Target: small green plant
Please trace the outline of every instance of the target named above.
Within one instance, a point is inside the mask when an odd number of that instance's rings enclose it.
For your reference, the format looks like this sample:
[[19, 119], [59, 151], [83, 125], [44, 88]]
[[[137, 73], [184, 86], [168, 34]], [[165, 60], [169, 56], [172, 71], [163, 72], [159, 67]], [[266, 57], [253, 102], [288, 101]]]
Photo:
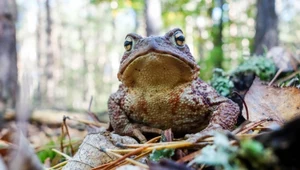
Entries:
[[218, 68], [214, 70], [213, 75], [211, 82], [212, 87], [220, 94], [223, 96], [227, 96], [231, 93], [234, 86], [233, 82], [230, 80], [229, 79], [227, 75], [225, 74], [224, 70]]
[[298, 74], [292, 78], [288, 80], [283, 82], [283, 83], [280, 84], [280, 87], [290, 87], [292, 86], [300, 89], [300, 74]]
[[154, 150], [153, 151], [150, 155], [150, 160], [153, 161], [158, 161], [163, 158], [170, 158], [174, 155], [175, 151], [175, 149], [170, 149], [166, 148], [168, 149]]
[[264, 148], [262, 144], [254, 140], [248, 139], [240, 141], [239, 145], [231, 145], [229, 140], [227, 136], [220, 133], [216, 133], [214, 137], [214, 144], [203, 148], [201, 154], [189, 163], [189, 167], [193, 164], [203, 164], [207, 166], [213, 166], [217, 170], [236, 170], [259, 169], [266, 169], [271, 168], [275, 166], [276, 160], [272, 151], [269, 149]]
[[237, 67], [232, 73], [233, 76], [241, 74], [253, 73], [257, 76], [262, 80], [266, 80], [264, 81], [270, 80], [272, 79], [276, 72], [276, 67], [274, 63], [271, 59], [261, 56], [254, 56], [250, 58]]
[[38, 152], [37, 155], [41, 162], [44, 163], [47, 158], [50, 158], [51, 161], [56, 155], [56, 153], [51, 149], [54, 148], [55, 144], [54, 141], [50, 141], [47, 145], [46, 143], [46, 147], [45, 145], [46, 148]]
[[[246, 80], [251, 80], [250, 76], [252, 78], [254, 73], [257, 76], [262, 80], [263, 80], [267, 81], [272, 79], [276, 72], [276, 67], [272, 60], [265, 57], [262, 57], [254, 56], [244, 62], [231, 72], [230, 76], [223, 71], [223, 70], [218, 68], [214, 70], [212, 79], [211, 80], [211, 85], [215, 88], [217, 92], [223, 96], [229, 96], [237, 83], [241, 83], [243, 80], [245, 84], [249, 83], [250, 86], [252, 82], [253, 81], [249, 82]], [[244, 79], [246, 78], [244, 77], [250, 77], [248, 78]]]

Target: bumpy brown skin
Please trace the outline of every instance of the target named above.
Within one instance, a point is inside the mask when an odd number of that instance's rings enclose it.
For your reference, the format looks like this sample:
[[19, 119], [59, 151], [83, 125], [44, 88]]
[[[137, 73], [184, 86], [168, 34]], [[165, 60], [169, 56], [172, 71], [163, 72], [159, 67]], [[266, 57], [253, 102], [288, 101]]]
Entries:
[[182, 134], [197, 133], [192, 135], [188, 135], [188, 141], [195, 142], [206, 135], [210, 135], [213, 130], [231, 130], [236, 122], [239, 111], [238, 105], [226, 98], [221, 96], [210, 86], [198, 78], [199, 69], [187, 45], [180, 46], [176, 44], [175, 34], [182, 31], [178, 28], [170, 31], [163, 36], [154, 37], [152, 36], [144, 38], [136, 34], [128, 34], [133, 40], [132, 50], [124, 52], [119, 71], [118, 78], [122, 83], [117, 92], [111, 95], [108, 103], [110, 122], [115, 132], [121, 135], [135, 136], [142, 142], [146, 141], [143, 132], [160, 133], [164, 130], [170, 128], [176, 134]]

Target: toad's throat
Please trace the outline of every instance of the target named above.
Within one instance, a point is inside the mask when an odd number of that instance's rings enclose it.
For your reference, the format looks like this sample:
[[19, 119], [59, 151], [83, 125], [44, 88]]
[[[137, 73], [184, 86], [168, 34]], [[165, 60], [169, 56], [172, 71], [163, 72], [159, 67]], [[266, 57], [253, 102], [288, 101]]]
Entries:
[[169, 54], [163, 54], [151, 52], [145, 55], [138, 57], [129, 64], [124, 71], [122, 75], [121, 80], [127, 87], [144, 88], [152, 88], [150, 87], [159, 88], [157, 87], [163, 88], [174, 87], [192, 81], [194, 78], [194, 72], [192, 68], [185, 62], [176, 57]]

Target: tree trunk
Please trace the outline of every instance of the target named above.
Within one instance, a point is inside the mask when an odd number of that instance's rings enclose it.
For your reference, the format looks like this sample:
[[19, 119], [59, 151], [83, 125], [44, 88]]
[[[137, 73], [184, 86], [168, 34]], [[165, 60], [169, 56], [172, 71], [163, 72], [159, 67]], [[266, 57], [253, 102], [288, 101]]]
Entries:
[[83, 65], [82, 80], [82, 84], [84, 84], [80, 87], [82, 87], [82, 99], [84, 102], [88, 100], [87, 98], [88, 90], [88, 84], [87, 86], [88, 78], [88, 61], [87, 57], [86, 50], [87, 41], [84, 34], [84, 28], [80, 26], [78, 29], [80, 39], [82, 43], [81, 46], [81, 52]]
[[216, 22], [212, 28], [211, 35], [212, 35], [214, 47], [212, 51], [211, 52], [211, 57], [214, 59], [212, 60], [214, 63], [214, 67], [218, 68], [222, 68], [223, 56], [224, 56], [222, 47], [223, 43], [223, 15], [224, 11], [223, 10], [224, 0], [216, 0], [215, 2], [214, 0], [215, 7], [219, 7], [221, 10], [221, 15], [217, 24]]
[[159, 0], [145, 0], [145, 9], [144, 13], [146, 25], [146, 32], [147, 36], [154, 35], [158, 35], [161, 29], [162, 25], [161, 8], [161, 1]]
[[36, 0], [37, 8], [37, 16], [36, 33], [36, 47], [37, 65], [39, 76], [37, 91], [36, 96], [36, 101], [39, 106], [41, 103], [42, 98], [41, 83], [42, 72], [43, 68], [42, 59], [42, 47], [41, 42], [42, 26], [41, 28], [42, 20], [42, 9], [41, 2], [40, 0]]
[[52, 20], [51, 15], [50, 0], [46, 0], [45, 2], [46, 12], [46, 53], [46, 63], [45, 67], [46, 71], [45, 79], [45, 94], [47, 98], [47, 102], [50, 106], [51, 105], [53, 104], [54, 96], [54, 79], [53, 75], [54, 67], [54, 58], [52, 44]]
[[17, 14], [15, 0], [0, 0], [0, 114], [3, 113], [6, 107], [10, 107], [14, 108], [16, 103], [17, 96], [18, 90], [18, 84], [17, 63], [16, 40], [15, 20]]
[[278, 45], [279, 44], [278, 33], [279, 35], [278, 28], [278, 19], [277, 15], [275, 11], [275, 0], [257, 0], [257, 7], [256, 26], [256, 30], [254, 46], [254, 54], [259, 55], [260, 55], [264, 54], [265, 50], [268, 50], [273, 47]]

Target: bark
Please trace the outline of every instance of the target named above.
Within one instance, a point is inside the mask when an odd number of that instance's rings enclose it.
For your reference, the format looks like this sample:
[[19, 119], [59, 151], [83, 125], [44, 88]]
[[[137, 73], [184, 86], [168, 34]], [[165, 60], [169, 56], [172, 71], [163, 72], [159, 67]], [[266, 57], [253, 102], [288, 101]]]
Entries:
[[278, 19], [277, 15], [275, 11], [275, 0], [257, 0], [257, 6], [256, 27], [256, 31], [254, 45], [254, 53], [257, 55], [261, 55], [265, 53], [265, 50], [268, 50], [273, 47], [278, 45], [279, 44], [278, 33], [279, 35], [278, 28]]
[[146, 32], [147, 36], [154, 35], [158, 35], [161, 29], [162, 25], [161, 8], [161, 1], [159, 0], [145, 0], [145, 11], [144, 11], [146, 26]]
[[10, 107], [14, 108], [16, 104], [17, 95], [18, 91], [18, 84], [17, 63], [16, 40], [15, 20], [17, 14], [15, 1], [11, 0], [0, 0], [0, 114], [4, 111], [6, 107]]

